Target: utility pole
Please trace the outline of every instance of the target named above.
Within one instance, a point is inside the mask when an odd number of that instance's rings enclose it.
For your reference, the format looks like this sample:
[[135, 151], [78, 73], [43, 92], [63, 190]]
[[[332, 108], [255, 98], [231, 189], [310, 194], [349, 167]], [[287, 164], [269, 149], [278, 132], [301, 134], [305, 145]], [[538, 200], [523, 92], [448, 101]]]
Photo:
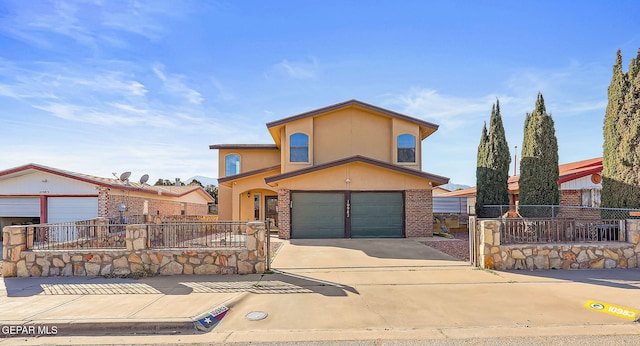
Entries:
[[517, 144], [514, 148], [514, 176], [518, 175], [517, 174]]

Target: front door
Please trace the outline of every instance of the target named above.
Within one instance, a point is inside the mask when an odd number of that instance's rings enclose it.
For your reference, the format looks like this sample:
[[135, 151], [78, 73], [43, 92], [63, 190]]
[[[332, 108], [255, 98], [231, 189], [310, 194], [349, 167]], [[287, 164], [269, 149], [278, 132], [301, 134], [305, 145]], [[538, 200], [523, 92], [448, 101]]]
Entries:
[[272, 219], [273, 221], [273, 225], [278, 228], [278, 213], [277, 209], [278, 201], [278, 197], [276, 196], [266, 196], [265, 199], [265, 219]]

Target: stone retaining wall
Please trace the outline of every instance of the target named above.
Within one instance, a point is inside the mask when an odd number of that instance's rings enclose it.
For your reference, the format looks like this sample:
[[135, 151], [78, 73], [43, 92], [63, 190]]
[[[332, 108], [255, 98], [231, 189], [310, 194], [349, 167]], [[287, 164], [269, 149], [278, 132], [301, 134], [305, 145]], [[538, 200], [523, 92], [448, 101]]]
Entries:
[[513, 269], [555, 269], [638, 268], [640, 263], [640, 220], [627, 220], [627, 242], [609, 242], [542, 244], [532, 244], [500, 245], [500, 220], [485, 220], [479, 222], [479, 244], [478, 249], [479, 264], [481, 268], [506, 270]]
[[162, 275], [197, 274], [240, 274], [265, 273], [267, 257], [265, 222], [248, 222], [246, 233], [246, 247], [241, 248], [205, 249], [154, 249], [148, 247], [148, 230], [146, 225], [128, 225], [126, 229], [126, 249], [87, 249], [65, 250], [28, 250], [29, 242], [33, 242], [32, 237], [27, 237], [27, 227], [21, 226], [4, 227], [3, 253], [4, 263], [2, 271], [4, 277], [52, 276], [71, 276], [124, 275], [139, 273], [148, 273]]

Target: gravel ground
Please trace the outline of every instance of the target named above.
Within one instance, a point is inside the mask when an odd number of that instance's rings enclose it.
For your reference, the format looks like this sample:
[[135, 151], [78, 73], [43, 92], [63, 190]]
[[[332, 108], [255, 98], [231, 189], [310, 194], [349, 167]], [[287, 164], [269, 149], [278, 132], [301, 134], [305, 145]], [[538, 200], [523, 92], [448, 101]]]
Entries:
[[445, 253], [459, 259], [463, 261], [469, 261], [470, 258], [469, 253], [469, 245], [468, 232], [460, 232], [458, 233], [451, 233], [454, 237], [454, 239], [442, 239], [431, 241], [425, 241], [421, 242], [421, 243]]

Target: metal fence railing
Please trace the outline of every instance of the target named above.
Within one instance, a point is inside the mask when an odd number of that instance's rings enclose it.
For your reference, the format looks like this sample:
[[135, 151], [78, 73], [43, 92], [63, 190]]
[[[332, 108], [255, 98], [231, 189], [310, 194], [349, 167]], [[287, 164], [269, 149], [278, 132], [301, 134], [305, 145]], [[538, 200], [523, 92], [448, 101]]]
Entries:
[[200, 248], [204, 247], [231, 248], [246, 247], [246, 235], [247, 221], [219, 221], [217, 222], [205, 221], [199, 222], [167, 222], [160, 224], [154, 224], [148, 225], [149, 229], [149, 243], [152, 248]]
[[514, 217], [535, 218], [560, 218], [585, 219], [589, 220], [596, 219], [629, 219], [640, 218], [636, 216], [640, 209], [620, 208], [607, 208], [579, 206], [555, 205], [484, 205], [481, 210], [476, 210], [476, 217], [481, 218]]
[[49, 224], [42, 224], [25, 226], [27, 229], [27, 236], [30, 240], [27, 242], [31, 249], [36, 250], [52, 250], [90, 248], [125, 248], [126, 229], [126, 225], [114, 224], [98, 224], [88, 221], [80, 221], [76, 222]]
[[[38, 250], [65, 250], [89, 248], [116, 249], [126, 248], [126, 229], [128, 224], [117, 223], [117, 219], [105, 219], [104, 223], [92, 220], [63, 223], [30, 225], [26, 226], [29, 249]], [[247, 221], [224, 221], [192, 220], [188, 222], [180, 221], [155, 224], [146, 224], [148, 231], [148, 245], [152, 248], [244, 248], [247, 244]], [[265, 222], [268, 243], [269, 223]]]
[[593, 219], [591, 220], [551, 218], [539, 219], [509, 218], [501, 219], [501, 244], [558, 243], [593, 242], [626, 242], [626, 220], [611, 220]]

